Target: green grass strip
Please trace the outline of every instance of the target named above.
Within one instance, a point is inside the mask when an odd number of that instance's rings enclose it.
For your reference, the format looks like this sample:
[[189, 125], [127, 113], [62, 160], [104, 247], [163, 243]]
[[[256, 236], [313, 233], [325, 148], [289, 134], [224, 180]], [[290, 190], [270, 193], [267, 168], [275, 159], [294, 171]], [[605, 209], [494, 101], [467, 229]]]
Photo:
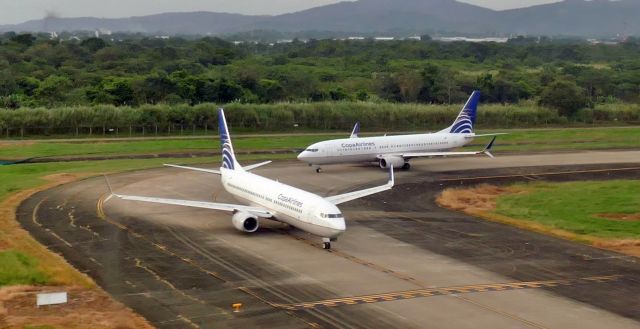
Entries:
[[44, 284], [48, 282], [48, 278], [38, 267], [38, 261], [34, 258], [26, 255], [18, 251], [10, 250], [0, 252], [0, 286], [21, 284], [30, 285]]
[[640, 220], [624, 220], [619, 217], [640, 215], [640, 180], [614, 180], [612, 181], [596, 181], [557, 183], [539, 183], [517, 184], [515, 188], [522, 188], [525, 192], [500, 196], [497, 201], [495, 213], [513, 218], [522, 219], [540, 223], [552, 227], [579, 234], [605, 238], [640, 238]]

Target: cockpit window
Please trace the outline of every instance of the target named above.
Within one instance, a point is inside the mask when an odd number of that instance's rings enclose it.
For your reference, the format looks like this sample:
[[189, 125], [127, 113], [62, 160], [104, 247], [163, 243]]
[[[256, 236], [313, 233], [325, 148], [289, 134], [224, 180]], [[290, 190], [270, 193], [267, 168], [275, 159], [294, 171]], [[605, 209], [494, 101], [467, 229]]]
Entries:
[[311, 152], [318, 152], [319, 150], [320, 149], [315, 149], [309, 148], [311, 149], [307, 149], [304, 151]]

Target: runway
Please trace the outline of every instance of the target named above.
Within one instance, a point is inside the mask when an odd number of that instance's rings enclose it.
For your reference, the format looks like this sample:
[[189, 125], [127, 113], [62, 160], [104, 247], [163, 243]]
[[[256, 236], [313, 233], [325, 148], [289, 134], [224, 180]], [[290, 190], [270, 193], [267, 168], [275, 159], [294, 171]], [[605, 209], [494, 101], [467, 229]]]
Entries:
[[[436, 207], [433, 199], [443, 188], [489, 182], [495, 184], [536, 180], [566, 181], [588, 179], [640, 179], [640, 151], [499, 156], [495, 159], [477, 158], [426, 159], [412, 162], [411, 172], [397, 172], [397, 186], [391, 191], [340, 206], [347, 219], [347, 231], [334, 245], [330, 252], [321, 249], [319, 238], [267, 220], [256, 234], [244, 234], [233, 229], [229, 214], [204, 210], [112, 200], [105, 203], [108, 189], [100, 176], [38, 193], [19, 206], [18, 219], [39, 241], [65, 257], [73, 266], [91, 275], [102, 288], [161, 328], [335, 328], [640, 328], [640, 265], [635, 258], [482, 220]], [[201, 200], [235, 201], [222, 190], [216, 175], [166, 168], [116, 174], [109, 179], [118, 193]], [[327, 166], [320, 175], [298, 162], [278, 162], [256, 172], [326, 196], [385, 183], [387, 172], [371, 166]], [[241, 312], [233, 312], [233, 303], [243, 303]]]

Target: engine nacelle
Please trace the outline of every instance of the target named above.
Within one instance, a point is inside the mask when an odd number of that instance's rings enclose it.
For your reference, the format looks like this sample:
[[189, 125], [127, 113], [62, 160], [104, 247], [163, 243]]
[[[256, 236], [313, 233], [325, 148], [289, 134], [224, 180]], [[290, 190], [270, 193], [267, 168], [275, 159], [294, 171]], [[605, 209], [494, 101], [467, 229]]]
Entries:
[[239, 212], [234, 214], [232, 218], [232, 222], [234, 227], [242, 232], [253, 233], [257, 231], [259, 227], [258, 219], [254, 216], [248, 213], [243, 212]]
[[404, 158], [397, 156], [385, 156], [387, 157], [382, 157], [379, 161], [379, 166], [384, 169], [389, 167], [392, 166], [395, 168], [402, 168], [405, 164], [405, 162]]

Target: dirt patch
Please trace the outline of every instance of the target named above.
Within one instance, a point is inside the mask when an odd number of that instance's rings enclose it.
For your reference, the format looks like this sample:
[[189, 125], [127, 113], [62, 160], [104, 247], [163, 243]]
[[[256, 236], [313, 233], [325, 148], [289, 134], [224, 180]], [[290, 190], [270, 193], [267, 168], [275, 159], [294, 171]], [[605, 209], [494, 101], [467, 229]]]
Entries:
[[600, 248], [607, 249], [615, 251], [626, 254], [632, 255], [640, 258], [640, 240], [623, 240], [611, 241], [607, 240], [605, 241], [597, 241], [593, 243], [593, 245]]
[[505, 193], [517, 193], [517, 189], [496, 186], [488, 184], [482, 184], [474, 187], [462, 189], [447, 189], [440, 194], [436, 200], [438, 204], [444, 207], [465, 212], [473, 212], [473, 213], [490, 211], [494, 210], [496, 206], [495, 202], [498, 196]]
[[[105, 293], [99, 290], [80, 287], [48, 287], [14, 286], [0, 289], [0, 328], [23, 328], [27, 326], [46, 325], [61, 328], [152, 328], [145, 320], [121, 304], [115, 302]], [[68, 303], [66, 304], [36, 307], [36, 294], [43, 292], [60, 292], [65, 290], [68, 294]]]
[[640, 214], [632, 214], [612, 213], [600, 213], [602, 214], [598, 214], [592, 215], [595, 217], [608, 220], [617, 221], [640, 221]]
[[35, 144], [35, 142], [33, 141], [0, 141], [0, 148], [5, 147], [14, 147], [18, 145], [23, 146], [27, 146]]

